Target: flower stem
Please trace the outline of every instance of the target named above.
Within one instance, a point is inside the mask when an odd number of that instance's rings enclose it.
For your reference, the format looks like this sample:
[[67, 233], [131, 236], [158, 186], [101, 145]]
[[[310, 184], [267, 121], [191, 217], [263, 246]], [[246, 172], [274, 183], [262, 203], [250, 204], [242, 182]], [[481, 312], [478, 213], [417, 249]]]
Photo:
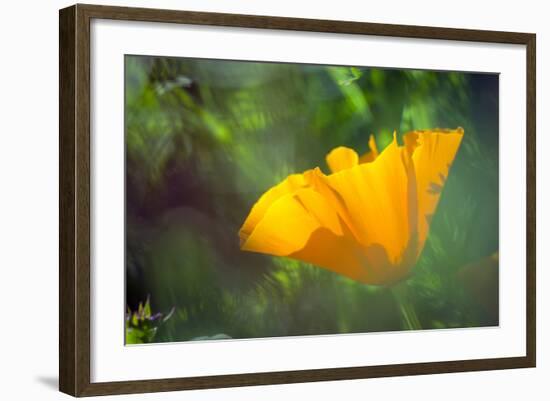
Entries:
[[402, 283], [391, 287], [391, 291], [395, 299], [401, 313], [404, 328], [407, 330], [421, 330], [422, 328], [421, 324], [416, 313], [416, 311], [408, 296], [408, 289], [406, 283]]

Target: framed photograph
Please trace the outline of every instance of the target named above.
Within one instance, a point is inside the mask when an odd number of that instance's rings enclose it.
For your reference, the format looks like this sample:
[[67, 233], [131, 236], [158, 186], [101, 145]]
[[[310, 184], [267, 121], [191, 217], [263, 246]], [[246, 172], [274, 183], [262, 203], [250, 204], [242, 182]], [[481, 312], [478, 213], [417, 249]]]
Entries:
[[76, 5], [60, 11], [60, 391], [76, 396], [147, 392], [531, 367], [535, 367], [535, 34], [86, 5]]

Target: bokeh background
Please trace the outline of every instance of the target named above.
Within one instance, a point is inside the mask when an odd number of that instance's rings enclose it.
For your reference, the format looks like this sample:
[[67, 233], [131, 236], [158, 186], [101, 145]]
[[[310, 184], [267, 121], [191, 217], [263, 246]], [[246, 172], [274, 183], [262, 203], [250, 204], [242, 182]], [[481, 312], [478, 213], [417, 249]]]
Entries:
[[361, 284], [321, 268], [293, 260], [243, 252], [239, 248], [238, 230], [258, 196], [287, 176], [317, 166], [328, 172], [324, 157], [334, 147], [344, 145], [365, 153], [369, 135], [373, 133], [381, 150], [391, 141], [394, 129], [400, 135], [414, 129], [463, 127], [466, 133], [446, 183], [423, 253], [407, 283], [409, 301], [416, 311], [422, 328], [434, 329], [498, 325], [498, 74], [489, 74], [272, 63], [138, 56], [125, 56], [126, 179], [126, 343], [132, 343], [328, 334], [404, 330], [398, 305], [389, 289]]

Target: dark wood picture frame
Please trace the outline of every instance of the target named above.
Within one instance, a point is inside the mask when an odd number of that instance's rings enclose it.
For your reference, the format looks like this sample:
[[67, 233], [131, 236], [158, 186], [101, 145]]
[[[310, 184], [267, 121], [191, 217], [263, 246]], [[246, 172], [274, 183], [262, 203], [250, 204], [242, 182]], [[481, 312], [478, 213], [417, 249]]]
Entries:
[[[59, 116], [60, 129], [59, 208], [60, 227], [59, 248], [60, 256], [59, 319], [59, 387], [61, 391], [74, 396], [85, 396], [241, 386], [350, 379], [533, 367], [536, 362], [536, 288], [535, 245], [536, 204], [535, 171], [536, 148], [535, 144], [536, 98], [536, 34], [335, 21], [228, 14], [86, 5], [79, 4], [60, 10], [59, 19], [60, 67], [59, 71], [60, 93]], [[526, 356], [515, 357], [373, 366], [227, 375], [114, 382], [91, 383], [90, 376], [90, 106], [90, 22], [93, 18], [119, 20], [157, 22], [334, 33], [518, 44], [526, 46], [527, 96], [527, 190], [526, 329]]]

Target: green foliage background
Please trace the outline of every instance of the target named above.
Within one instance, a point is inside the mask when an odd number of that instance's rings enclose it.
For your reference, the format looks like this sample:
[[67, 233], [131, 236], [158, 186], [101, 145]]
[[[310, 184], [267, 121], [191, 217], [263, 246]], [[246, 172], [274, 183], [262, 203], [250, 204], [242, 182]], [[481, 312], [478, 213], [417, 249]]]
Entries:
[[[153, 331], [154, 335], [127, 335], [127, 343], [176, 341], [215, 338], [242, 338], [400, 330], [404, 328], [397, 303], [388, 289], [361, 284], [314, 266], [292, 260], [239, 251], [238, 230], [259, 195], [288, 175], [318, 166], [328, 173], [323, 157], [334, 147], [344, 145], [365, 153], [369, 134], [374, 133], [379, 148], [385, 148], [396, 129], [399, 139], [407, 130], [462, 126], [466, 133], [443, 192], [423, 254], [408, 281], [408, 300], [415, 308], [422, 328], [474, 327], [498, 324], [498, 271], [489, 274], [480, 267], [460, 277], [462, 267], [498, 252], [498, 75], [331, 66], [127, 56], [125, 62], [126, 169], [126, 244], [127, 304], [132, 312], [149, 297], [149, 314], [174, 312]], [[496, 296], [496, 303], [485, 303], [469, 286]], [[134, 330], [151, 325], [136, 320]]]

